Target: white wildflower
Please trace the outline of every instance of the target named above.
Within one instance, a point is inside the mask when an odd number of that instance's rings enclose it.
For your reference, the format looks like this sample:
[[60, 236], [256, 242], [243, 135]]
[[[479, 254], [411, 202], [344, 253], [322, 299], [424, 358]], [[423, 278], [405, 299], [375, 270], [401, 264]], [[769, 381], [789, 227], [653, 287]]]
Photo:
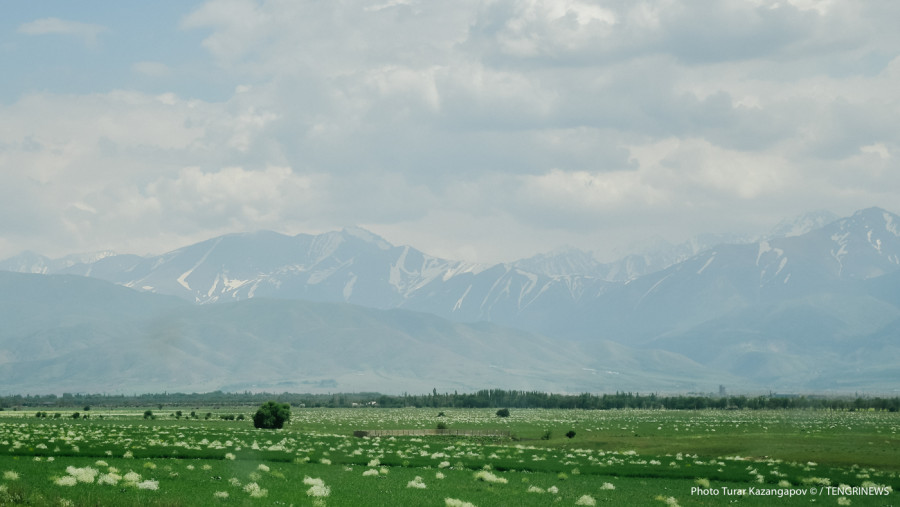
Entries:
[[362, 473], [363, 476], [378, 476], [379, 474], [378, 470], [376, 469], [368, 469]]
[[530, 485], [526, 492], [531, 493], [537, 493], [542, 494], [547, 492], [543, 489], [539, 487], [535, 486], [531, 486]]
[[596, 500], [592, 497], [588, 495], [584, 495], [576, 500], [575, 505], [582, 506], [596, 506]]
[[330, 487], [326, 486], [314, 485], [307, 490], [307, 495], [315, 497], [326, 497], [330, 495]]
[[136, 485], [138, 489], [153, 490], [158, 490], [159, 486], [159, 482], [155, 480], [148, 479], [141, 482]]
[[558, 494], [558, 490], [559, 491], [557, 486], [550, 486], [547, 490], [549, 493], [554, 494]]
[[323, 480], [319, 478], [312, 478], [308, 476], [304, 478], [303, 483], [307, 485], [311, 486], [307, 491], [307, 496], [320, 497], [326, 497], [330, 495], [330, 488], [324, 484]]
[[260, 488], [259, 484], [252, 482], [244, 486], [243, 491], [249, 494], [250, 497], [257, 498], [261, 498], [266, 496], [268, 492], [267, 489]]
[[695, 480], [695, 483], [699, 486], [706, 489], [710, 488], [710, 482], [708, 479], [704, 478], [699, 478]]
[[656, 500], [662, 501], [671, 507], [679, 507], [679, 505], [676, 498], [672, 497], [664, 497], [660, 495], [660, 496], [655, 497]]
[[474, 474], [475, 479], [491, 483], [500, 483], [504, 484], [509, 481], [505, 478], [499, 477], [488, 471], [482, 470]]
[[606, 482], [602, 484], [603, 485], [599, 488], [602, 490], [614, 490], [616, 489], [614, 485], [612, 483]]
[[270, 470], [270, 469], [267, 465], [263, 464], [259, 464], [257, 468], [261, 471], [264, 472], [269, 472]]
[[417, 476], [412, 480], [407, 483], [407, 488], [426, 489], [427, 487], [423, 481], [423, 477]]
[[235, 460], [236, 458], [236, 456], [234, 454], [230, 453], [226, 453], [225, 455], [225, 459], [231, 460]]
[[3, 479], [11, 481], [17, 480], [21, 477], [20, 476], [16, 471], [10, 471], [5, 471], [3, 474]]
[[98, 470], [90, 467], [77, 468], [72, 466], [66, 467], [66, 472], [70, 475], [74, 477], [79, 482], [89, 483], [93, 483], [99, 472]]
[[77, 482], [76, 477], [69, 475], [59, 478], [54, 481], [56, 485], [63, 486], [74, 486]]
[[229, 497], [229, 493], [225, 491], [217, 491], [214, 493], [214, 497], [221, 499], [226, 499]]
[[115, 473], [108, 473], [106, 474], [101, 474], [97, 480], [98, 484], [105, 485], [116, 485], [123, 477]]
[[476, 507], [475, 505], [469, 502], [466, 502], [462, 500], [451, 498], [445, 498], [445, 507]]
[[445, 475], [441, 472], [437, 472], [435, 475], [436, 478], [439, 479], [444, 479], [445, 477]]

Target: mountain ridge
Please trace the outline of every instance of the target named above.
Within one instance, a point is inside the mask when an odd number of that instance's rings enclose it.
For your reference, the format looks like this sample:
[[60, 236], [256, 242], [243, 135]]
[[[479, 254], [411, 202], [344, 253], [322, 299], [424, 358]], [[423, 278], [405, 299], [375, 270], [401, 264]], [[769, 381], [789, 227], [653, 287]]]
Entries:
[[[619, 371], [602, 357], [616, 355], [614, 344], [655, 357], [670, 353], [672, 362], [687, 365], [678, 375], [662, 367], [666, 379], [689, 378], [692, 367], [701, 376], [735, 371], [730, 381], [740, 385], [816, 389], [854, 387], [892, 388], [891, 362], [900, 359], [895, 332], [900, 313], [900, 217], [880, 208], [868, 208], [819, 226], [823, 215], [801, 218], [795, 226], [783, 226], [784, 235], [746, 243], [720, 244], [650, 273], [614, 282], [593, 274], [571, 274], [574, 268], [599, 269], [589, 252], [563, 251], [510, 263], [481, 265], [432, 257], [410, 246], [395, 246], [366, 230], [350, 228], [323, 234], [288, 236], [268, 231], [222, 236], [149, 258], [107, 256], [91, 263], [63, 267], [61, 273], [93, 276], [126, 287], [173, 296], [205, 307], [251, 300], [299, 300], [347, 304], [380, 310], [403, 310], [431, 314], [457, 323], [470, 324], [483, 321], [544, 336], [580, 354], [587, 353], [597, 371]], [[642, 365], [635, 378], [648, 378], [647, 363], [625, 358], [624, 363]], [[859, 357], [867, 351], [872, 355], [867, 366]], [[860, 341], [859, 353], [852, 353], [854, 340]], [[863, 372], [852, 381], [850, 371]]]

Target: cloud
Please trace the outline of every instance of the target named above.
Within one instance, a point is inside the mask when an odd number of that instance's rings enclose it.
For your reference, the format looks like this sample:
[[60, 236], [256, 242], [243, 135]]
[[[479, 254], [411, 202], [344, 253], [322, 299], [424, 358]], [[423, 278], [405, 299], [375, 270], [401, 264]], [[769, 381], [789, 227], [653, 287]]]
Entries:
[[108, 29], [104, 26], [62, 19], [53, 17], [39, 19], [19, 25], [18, 32], [30, 35], [37, 35], [56, 34], [72, 36], [82, 40], [86, 45], [91, 46], [96, 45], [99, 35]]
[[[211, 0], [174, 23], [204, 48], [209, 61], [190, 68], [152, 53], [122, 64], [134, 87], [65, 94], [28, 93], [0, 107], [0, 167], [22, 169], [17, 177], [4, 177], [5, 194], [22, 206], [35, 228], [7, 226], [4, 233], [71, 251], [102, 241], [105, 249], [127, 241], [155, 251], [222, 232], [259, 228], [298, 232], [362, 224], [393, 239], [429, 249], [511, 259], [564, 243], [598, 250], [660, 232], [670, 240], [705, 231], [763, 229], [794, 213], [823, 208], [843, 212], [874, 205], [890, 207], [889, 195], [896, 190], [900, 134], [894, 125], [900, 109], [900, 35], [891, 24], [900, 14], [900, 4], [761, 0], [750, 2], [568, 1], [347, 2]], [[157, 87], [199, 75], [234, 93], [192, 97]], [[53, 31], [25, 23], [19, 30]]]

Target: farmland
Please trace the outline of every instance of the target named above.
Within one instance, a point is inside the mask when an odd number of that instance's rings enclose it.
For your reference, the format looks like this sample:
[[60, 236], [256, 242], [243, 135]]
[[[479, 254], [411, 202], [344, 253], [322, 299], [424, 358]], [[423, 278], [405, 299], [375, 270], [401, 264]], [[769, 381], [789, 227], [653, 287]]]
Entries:
[[[789, 505], [897, 505], [895, 490], [900, 489], [900, 417], [896, 412], [804, 410], [757, 411], [575, 410], [510, 409], [510, 417], [497, 417], [495, 409], [403, 408], [293, 408], [291, 421], [283, 430], [258, 430], [249, 422], [252, 408], [152, 407], [145, 409], [96, 409], [79, 414], [49, 410], [44, 418], [29, 410], [0, 412], [0, 504], [65, 505], [452, 505], [498, 506], [511, 505]], [[355, 430], [397, 429], [430, 430], [440, 423], [449, 429], [509, 432], [510, 437], [428, 436], [353, 437]]]

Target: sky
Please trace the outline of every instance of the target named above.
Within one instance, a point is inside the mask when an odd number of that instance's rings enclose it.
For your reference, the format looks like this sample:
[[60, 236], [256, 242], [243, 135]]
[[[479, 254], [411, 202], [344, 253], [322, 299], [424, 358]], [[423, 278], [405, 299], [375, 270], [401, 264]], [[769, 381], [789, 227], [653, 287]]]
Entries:
[[50, 0], [4, 4], [0, 33], [0, 259], [28, 250], [52, 257], [101, 250], [154, 255], [221, 234], [266, 229], [289, 234], [325, 232], [355, 225], [437, 256], [479, 262], [508, 261], [567, 246], [589, 250], [608, 261], [637, 244], [661, 238], [675, 243], [706, 232], [763, 233], [781, 220], [809, 211], [828, 210], [841, 215], [876, 205], [897, 213], [900, 190], [900, 3], [892, 0], [602, 1], [235, 0], [130, 2]]

